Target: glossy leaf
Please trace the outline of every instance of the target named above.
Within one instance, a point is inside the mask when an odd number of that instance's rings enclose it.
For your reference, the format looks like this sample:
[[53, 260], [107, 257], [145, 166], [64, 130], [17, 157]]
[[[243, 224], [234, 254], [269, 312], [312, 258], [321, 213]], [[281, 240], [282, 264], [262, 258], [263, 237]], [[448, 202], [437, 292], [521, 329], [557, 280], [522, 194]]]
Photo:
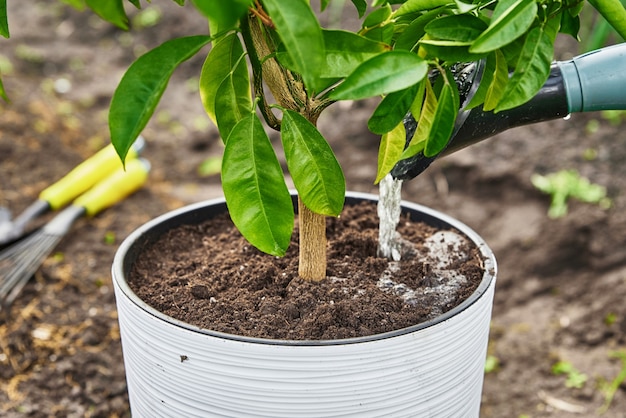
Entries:
[[[561, 14], [561, 25], [560, 32], [572, 36], [575, 40], [581, 41], [578, 35], [580, 28], [580, 19], [578, 15], [573, 15], [567, 11]], [[598, 30], [597, 25], [595, 25], [594, 29], [594, 33]]]
[[226, 30], [236, 26], [239, 20], [246, 15], [249, 7], [253, 4], [253, 0], [230, 0], [226, 1], [206, 0], [191, 0], [194, 5], [202, 14], [208, 18], [218, 26], [220, 31]]
[[426, 12], [415, 19], [398, 35], [395, 41], [394, 49], [398, 49], [413, 50], [419, 41], [425, 34], [425, 26], [437, 16], [438, 16], [444, 7], [443, 7]]
[[245, 54], [239, 37], [234, 33], [219, 39], [212, 48], [207, 57], [202, 68], [199, 84], [200, 97], [206, 112], [213, 122], [217, 125], [215, 113], [215, 101], [217, 94], [217, 90], [225, 78], [232, 72], [236, 73], [236, 78], [242, 79], [246, 73], [245, 77], [249, 77], [245, 62], [241, 59]]
[[243, 67], [244, 71], [234, 71], [228, 74], [226, 78], [222, 81], [216, 93], [215, 100], [215, 110], [217, 126], [221, 136], [224, 142], [236, 124], [246, 115], [252, 111], [252, 103], [250, 89], [249, 79], [245, 60], [242, 59], [236, 66]]
[[496, 112], [512, 108], [520, 105], [531, 99], [544, 84], [549, 77], [550, 69], [550, 64], [553, 58], [553, 43], [549, 34], [541, 28], [537, 27], [532, 29], [527, 36], [517, 65], [512, 76], [507, 84], [507, 86], [502, 98], [496, 107]]
[[413, 101], [410, 107], [410, 111], [413, 117], [418, 121], [421, 114], [421, 110], [425, 99], [425, 92], [426, 84], [429, 84], [429, 80], [426, 78], [419, 83], [418, 84], [418, 89], [415, 96]]
[[360, 18], [362, 18], [366, 12], [367, 6], [366, 0], [351, 0], [355, 7], [356, 7], [359, 17]]
[[420, 113], [416, 130], [407, 147], [402, 154], [401, 159], [405, 159], [415, 155], [423, 150], [432, 130], [438, 100], [429, 81], [425, 79], [424, 86], [425, 94], [422, 107]]
[[435, 9], [439, 7], [454, 4], [454, 0], [408, 0], [393, 13], [394, 17], [399, 17], [405, 15], [423, 11], [428, 10]]
[[85, 2], [89, 8], [93, 10], [98, 16], [124, 30], [128, 30], [129, 26], [129, 20], [125, 12], [123, 4], [123, 0], [85, 0]]
[[0, 0], [0, 35], [6, 38], [10, 37], [8, 22], [7, 15], [7, 11], [6, 0]]
[[298, 113], [284, 108], [281, 129], [281, 138], [289, 171], [292, 177], [299, 196], [307, 208], [316, 213], [329, 216], [338, 216], [343, 208], [345, 196], [345, 179], [341, 168], [332, 150], [326, 140], [312, 123]]
[[406, 89], [388, 94], [379, 104], [368, 121], [368, 127], [371, 132], [381, 135], [390, 131], [396, 127], [403, 119], [414, 101], [421, 83], [418, 83]]
[[435, 156], [445, 149], [452, 135], [459, 107], [459, 100], [458, 93], [454, 79], [450, 81], [446, 80], [439, 95], [436, 109], [433, 120], [432, 128], [424, 149], [424, 156], [431, 157]]
[[465, 105], [464, 109], [467, 110], [474, 108], [484, 103], [489, 87], [494, 77], [495, 67], [496, 62], [495, 56], [495, 52], [491, 52], [485, 60], [484, 63], [483, 73], [479, 83], [478, 87], [468, 103]]
[[320, 77], [319, 72], [323, 65], [325, 53], [324, 40], [321, 28], [317, 19], [306, 0], [292, 0], [288, 1], [276, 0], [265, 0], [263, 3], [274, 23], [281, 39], [284, 44], [294, 66], [295, 71], [301, 75], [306, 86], [314, 91]]
[[495, 7], [490, 23], [487, 29], [475, 40], [470, 48], [470, 52], [475, 53], [486, 53], [502, 47], [512, 42], [524, 34], [529, 28], [533, 22], [537, 14], [537, 5], [534, 0], [501, 0]]
[[393, 168], [399, 160], [403, 152], [406, 141], [406, 131], [403, 123], [399, 123], [395, 128], [382, 136], [378, 154], [378, 166], [375, 184], [378, 184]]
[[493, 60], [492, 75], [490, 84], [486, 92], [483, 110], [490, 111], [494, 110], [501, 98], [502, 98], [509, 80], [509, 73], [506, 59], [500, 50], [495, 50], [495, 55], [491, 55], [489, 59]]
[[372, 10], [368, 15], [363, 21], [362, 28], [365, 29], [381, 25], [389, 19], [392, 13], [391, 5], [387, 5], [383, 7]]
[[394, 26], [390, 18], [392, 11], [390, 4], [386, 4], [385, 6], [375, 9], [363, 19], [361, 35], [369, 39], [379, 42], [390, 43], [394, 34]]
[[619, 0], [589, 0], [589, 2], [611, 25], [620, 36], [626, 41], [626, 6]]
[[425, 58], [439, 59], [448, 62], [470, 62], [479, 60], [484, 57], [484, 54], [479, 54], [471, 53], [470, 50], [471, 42], [452, 41], [442, 40], [424, 39], [420, 41], [420, 45], [426, 53]]
[[427, 63], [415, 54], [407, 51], [391, 51], [376, 56], [363, 63], [337, 87], [330, 97], [336, 100], [351, 99], [356, 100], [389, 93], [407, 88], [419, 82], [426, 76], [428, 69]]
[[473, 41], [487, 28], [487, 24], [477, 17], [470, 15], [449, 15], [433, 20], [425, 26], [425, 31], [433, 39], [437, 39], [450, 41], [469, 42]]
[[222, 185], [229, 212], [235, 226], [250, 243], [261, 251], [277, 256], [284, 255], [289, 244], [294, 223], [294, 212], [292, 200], [284, 180], [282, 169], [260, 120], [254, 113], [250, 113], [234, 127], [225, 144], [222, 168]]
[[181, 63], [195, 55], [200, 49], [211, 41], [210, 36], [191, 36], [168, 41], [137, 59], [127, 70], [115, 91], [111, 102], [109, 114], [109, 125], [111, 136], [111, 140], [122, 160], [124, 160], [129, 148], [147, 124], [155, 109], [164, 91], [173, 72]]
[[383, 43], [373, 41], [352, 32], [337, 30], [323, 30], [323, 34], [326, 52], [326, 65], [323, 65], [320, 72], [322, 78], [341, 78], [346, 77], [355, 70], [359, 64], [389, 49], [389, 47]]

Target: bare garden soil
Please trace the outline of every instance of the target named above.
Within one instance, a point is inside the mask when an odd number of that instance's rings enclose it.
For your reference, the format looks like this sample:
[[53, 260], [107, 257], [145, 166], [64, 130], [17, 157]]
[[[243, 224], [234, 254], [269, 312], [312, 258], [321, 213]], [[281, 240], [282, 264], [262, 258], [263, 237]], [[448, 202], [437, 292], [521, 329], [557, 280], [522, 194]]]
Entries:
[[[626, 355], [626, 137], [623, 124], [613, 125], [595, 113], [512, 130], [437, 162], [422, 176], [404, 184], [403, 198], [437, 209], [461, 220], [483, 236], [496, 254], [499, 266], [489, 350], [493, 366], [485, 376], [481, 417], [625, 417], [626, 384], [617, 382], [612, 392], [610, 386], [624, 366], [617, 355]], [[10, 417], [122, 417], [130, 416], [110, 269], [113, 256], [121, 240], [142, 223], [171, 209], [221, 195], [219, 176], [199, 174], [198, 168], [205, 159], [221, 155], [220, 139], [204, 114], [194, 87], [203, 60], [198, 56], [177, 70], [156, 116], [144, 133], [148, 143], [144, 155], [154, 165], [148, 185], [125, 201], [91, 219], [80, 219], [0, 320], [0, 415]], [[12, 40], [0, 40], [0, 66], [11, 104], [0, 103], [0, 204], [19, 214], [47, 186], [107, 143], [106, 109], [116, 83], [135, 56], [171, 36], [198, 33], [204, 30], [203, 23], [166, 0], [152, 2], [165, 13], [157, 26], [141, 27], [137, 18], [134, 31], [126, 34], [90, 16], [47, 1], [8, 2]], [[320, 128], [325, 132], [344, 167], [348, 189], [373, 193], [378, 139], [367, 131], [365, 123], [371, 103], [334, 105], [320, 120]], [[570, 168], [606, 187], [613, 204], [609, 209], [571, 201], [566, 217], [554, 220], [547, 217], [549, 198], [531, 187], [530, 174], [553, 172]], [[565, 375], [551, 371], [558, 361], [567, 362], [580, 373], [577, 386]], [[576, 44], [561, 42], [558, 59], [566, 59], [577, 53]], [[612, 404], [602, 416], [599, 410], [613, 393]]]

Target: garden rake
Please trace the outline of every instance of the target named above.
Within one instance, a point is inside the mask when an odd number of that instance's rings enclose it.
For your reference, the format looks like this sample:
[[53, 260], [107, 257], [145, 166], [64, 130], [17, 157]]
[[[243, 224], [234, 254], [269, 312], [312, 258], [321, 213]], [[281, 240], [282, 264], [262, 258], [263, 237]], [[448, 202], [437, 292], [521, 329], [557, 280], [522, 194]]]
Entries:
[[0, 311], [7, 309], [19, 294], [24, 286], [44, 261], [57, 244], [69, 231], [74, 222], [83, 215], [92, 216], [114, 204], [141, 187], [146, 181], [150, 166], [146, 160], [140, 159], [133, 159], [126, 162], [126, 168], [119, 168], [99, 182], [92, 188], [80, 196], [44, 226], [29, 236], [0, 252]]
[[[28, 207], [12, 221], [9, 209], [0, 206], [0, 245], [8, 244], [22, 237], [28, 223], [50, 210], [57, 210], [63, 208], [70, 202], [89, 189], [95, 184], [121, 166], [120, 161], [112, 144], [110, 144], [77, 166], [61, 179], [41, 192], [37, 200]], [[128, 154], [126, 161], [136, 158], [143, 148], [145, 143], [144, 139], [139, 135]]]

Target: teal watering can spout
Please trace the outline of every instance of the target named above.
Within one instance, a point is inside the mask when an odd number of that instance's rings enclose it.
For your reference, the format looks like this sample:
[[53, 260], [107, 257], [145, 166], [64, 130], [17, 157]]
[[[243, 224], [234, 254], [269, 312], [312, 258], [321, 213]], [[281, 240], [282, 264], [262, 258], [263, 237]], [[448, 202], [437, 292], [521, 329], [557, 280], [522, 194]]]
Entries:
[[[412, 179], [424, 171], [437, 158], [454, 152], [511, 128], [565, 117], [572, 113], [605, 110], [626, 110], [626, 42], [578, 56], [568, 61], [554, 62], [548, 80], [536, 95], [528, 102], [518, 107], [497, 113], [487, 112], [478, 107], [468, 111], [461, 109], [451, 138], [443, 152], [433, 157], [425, 157], [422, 153], [398, 162], [391, 172], [394, 178], [402, 180]], [[407, 133], [407, 145], [415, 132], [417, 123], [411, 114], [406, 116], [404, 123]], [[473, 68], [475, 82], [480, 78], [481, 66], [476, 64]], [[469, 95], [464, 102], [468, 103], [475, 89], [470, 89]]]
[[557, 62], [563, 78], [567, 99], [569, 112], [583, 112], [605, 110], [626, 110], [626, 43], [616, 45], [584, 54], [569, 61]]

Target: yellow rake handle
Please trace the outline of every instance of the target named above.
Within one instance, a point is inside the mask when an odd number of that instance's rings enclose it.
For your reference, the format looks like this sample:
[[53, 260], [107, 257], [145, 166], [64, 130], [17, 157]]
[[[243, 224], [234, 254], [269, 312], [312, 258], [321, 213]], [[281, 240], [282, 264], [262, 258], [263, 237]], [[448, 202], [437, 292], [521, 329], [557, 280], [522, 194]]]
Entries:
[[133, 159], [126, 162], [126, 170], [120, 167], [107, 177], [98, 183], [91, 189], [76, 199], [71, 205], [85, 207], [86, 215], [92, 216], [120, 201], [141, 187], [145, 182], [148, 176], [150, 169], [150, 165], [145, 159]]
[[[112, 145], [108, 145], [92, 156], [77, 166], [64, 177], [57, 182], [47, 188], [40, 193], [39, 199], [47, 202], [52, 210], [60, 209], [117, 169], [121, 168], [122, 164]], [[137, 157], [138, 153], [137, 149], [131, 148], [126, 159], [127, 163]]]

